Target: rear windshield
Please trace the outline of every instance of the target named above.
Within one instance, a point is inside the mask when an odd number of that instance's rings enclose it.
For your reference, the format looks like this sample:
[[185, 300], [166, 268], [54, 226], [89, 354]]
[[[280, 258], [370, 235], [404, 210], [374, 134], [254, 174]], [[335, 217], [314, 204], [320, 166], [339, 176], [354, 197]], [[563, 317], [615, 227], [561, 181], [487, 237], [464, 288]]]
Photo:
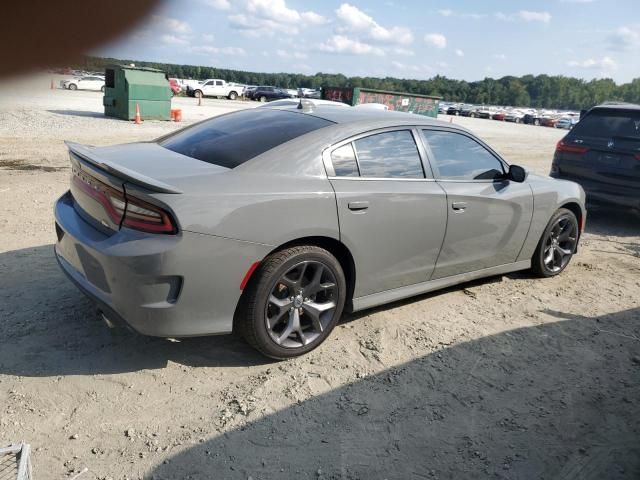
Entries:
[[252, 108], [208, 120], [171, 134], [158, 140], [159, 145], [176, 152], [209, 163], [228, 168], [234, 168], [255, 157], [277, 146], [310, 132], [332, 124], [332, 122], [309, 115], [266, 109], [256, 109]]
[[616, 137], [640, 140], [640, 111], [601, 109], [603, 110], [594, 110], [586, 115], [574, 128], [572, 132], [572, 136], [602, 137]]

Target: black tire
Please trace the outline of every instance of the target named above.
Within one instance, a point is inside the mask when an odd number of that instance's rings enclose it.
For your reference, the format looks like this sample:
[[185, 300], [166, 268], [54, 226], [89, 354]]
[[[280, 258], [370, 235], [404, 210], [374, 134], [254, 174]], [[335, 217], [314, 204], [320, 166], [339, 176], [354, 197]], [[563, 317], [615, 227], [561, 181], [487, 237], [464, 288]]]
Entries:
[[259, 97], [259, 101], [262, 103], [265, 103], [267, 101], [267, 97], [263, 95]]
[[[253, 347], [267, 357], [279, 360], [295, 357], [305, 354], [319, 346], [327, 337], [340, 319], [344, 307], [346, 295], [346, 281], [340, 264], [333, 255], [326, 250], [316, 246], [304, 245], [284, 249], [276, 252], [267, 257], [253, 274], [241, 298], [234, 325], [237, 332]], [[302, 262], [312, 262], [320, 264], [330, 272], [335, 280], [335, 296], [331, 297], [335, 305], [333, 315], [320, 334], [310, 343], [296, 347], [287, 347], [280, 345], [273, 339], [267, 324], [267, 310], [269, 306], [269, 298], [287, 273]]]
[[69, 90], [73, 90], [73, 91], [77, 90], [77, 85], [75, 84], [69, 84], [68, 88]]
[[238, 96], [237, 92], [233, 91], [231, 91], [228, 96], [228, 99], [232, 100], [236, 100]]
[[539, 119], [535, 119], [534, 121], [534, 125], [536, 126], [540, 126], [540, 121]]
[[101, 88], [101, 92], [104, 93], [105, 91], [105, 86], [102, 86]]
[[[554, 213], [549, 221], [540, 239], [532, 259], [532, 270], [537, 276], [545, 278], [552, 277], [562, 273], [569, 264], [576, 250], [579, 237], [579, 227], [577, 218], [573, 212], [565, 208], [561, 208]], [[553, 228], [562, 220], [567, 220], [571, 225], [575, 232], [575, 243], [571, 248], [571, 253], [567, 256], [566, 263], [564, 263], [556, 270], [550, 269], [545, 262], [545, 249], [552, 234]]]
[[201, 90], [195, 90], [194, 95], [197, 98], [202, 98], [203, 96], [203, 94]]

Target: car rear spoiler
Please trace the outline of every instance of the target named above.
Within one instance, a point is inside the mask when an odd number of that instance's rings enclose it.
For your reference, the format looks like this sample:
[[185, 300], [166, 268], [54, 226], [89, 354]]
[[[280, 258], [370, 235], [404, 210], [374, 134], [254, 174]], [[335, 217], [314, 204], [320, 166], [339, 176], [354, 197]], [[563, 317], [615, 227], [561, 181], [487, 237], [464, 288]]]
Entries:
[[179, 194], [183, 192], [175, 187], [137, 172], [131, 170], [123, 166], [110, 161], [101, 160], [100, 157], [93, 152], [92, 146], [84, 145], [69, 141], [64, 142], [69, 151], [83, 160], [98, 168], [106, 171], [122, 179], [155, 192], [162, 193]]

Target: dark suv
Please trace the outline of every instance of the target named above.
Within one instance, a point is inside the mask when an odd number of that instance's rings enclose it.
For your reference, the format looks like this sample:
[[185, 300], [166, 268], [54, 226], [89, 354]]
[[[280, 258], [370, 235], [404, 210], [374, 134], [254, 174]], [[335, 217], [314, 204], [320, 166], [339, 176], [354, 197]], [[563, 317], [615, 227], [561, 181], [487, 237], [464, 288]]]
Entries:
[[557, 145], [550, 174], [552, 177], [571, 180], [581, 184], [587, 194], [587, 201], [613, 204], [621, 206], [640, 208], [640, 105], [620, 103], [606, 103], [590, 109], [565, 137]]
[[260, 86], [251, 92], [251, 99], [256, 100], [263, 102], [287, 98], [292, 98], [292, 95], [281, 89], [276, 87], [270, 86]]

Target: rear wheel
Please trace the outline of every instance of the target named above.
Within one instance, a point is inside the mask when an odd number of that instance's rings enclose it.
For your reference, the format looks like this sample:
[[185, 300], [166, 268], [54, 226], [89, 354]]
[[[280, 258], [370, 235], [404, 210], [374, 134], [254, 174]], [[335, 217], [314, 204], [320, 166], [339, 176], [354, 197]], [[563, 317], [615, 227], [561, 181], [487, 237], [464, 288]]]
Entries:
[[551, 218], [540, 240], [532, 259], [532, 270], [538, 275], [542, 277], [550, 277], [558, 275], [566, 268], [575, 252], [579, 236], [579, 228], [577, 219], [574, 213], [567, 209], [561, 208]]
[[260, 96], [259, 101], [263, 103], [267, 101], [267, 97], [265, 96]]
[[71, 90], [77, 90], [77, 85], [75, 84], [69, 84], [68, 89]]
[[243, 296], [236, 320], [238, 330], [248, 343], [266, 356], [276, 359], [284, 359], [299, 356], [312, 350], [323, 342], [337, 323], [344, 307], [346, 292], [346, 283], [341, 266], [334, 256], [324, 249], [314, 246], [296, 246], [276, 252], [265, 259], [253, 276]]
[[233, 91], [229, 93], [228, 98], [231, 100], [236, 100], [238, 96], [236, 92], [234, 91]]

